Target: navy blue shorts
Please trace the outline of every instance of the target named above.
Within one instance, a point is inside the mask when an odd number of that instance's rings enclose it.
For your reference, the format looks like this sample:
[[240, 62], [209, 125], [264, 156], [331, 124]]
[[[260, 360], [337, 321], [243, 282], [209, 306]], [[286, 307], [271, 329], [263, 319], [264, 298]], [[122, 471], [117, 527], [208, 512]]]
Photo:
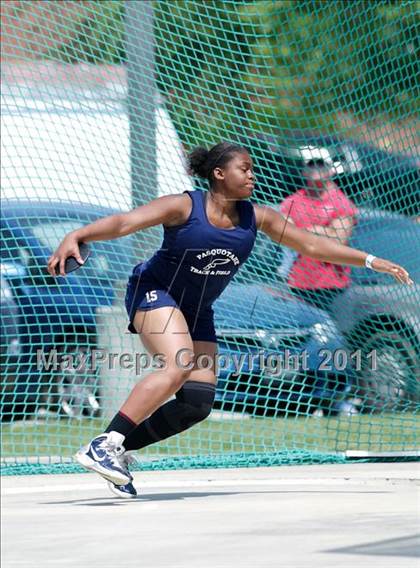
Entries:
[[180, 307], [176, 301], [167, 290], [158, 282], [150, 276], [132, 274], [128, 281], [125, 299], [125, 304], [129, 320], [128, 330], [133, 333], [137, 333], [133, 325], [133, 321], [137, 310], [143, 310], [147, 311], [166, 306], [171, 306], [180, 309], [186, 320], [191, 337], [194, 341], [208, 341], [217, 343], [214, 321], [213, 310], [210, 308], [205, 308], [198, 312], [192, 309], [188, 310], [184, 307]]

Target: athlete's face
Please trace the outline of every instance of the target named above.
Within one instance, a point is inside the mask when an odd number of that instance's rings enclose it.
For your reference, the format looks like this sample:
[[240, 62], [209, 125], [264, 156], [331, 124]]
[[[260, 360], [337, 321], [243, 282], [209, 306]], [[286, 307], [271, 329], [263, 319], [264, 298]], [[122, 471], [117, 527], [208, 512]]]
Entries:
[[230, 161], [222, 168], [215, 168], [214, 175], [216, 182], [221, 183], [227, 191], [233, 198], [240, 199], [245, 199], [251, 196], [254, 188], [255, 178], [253, 171], [253, 164], [250, 155], [246, 152], [242, 153], [235, 153]]

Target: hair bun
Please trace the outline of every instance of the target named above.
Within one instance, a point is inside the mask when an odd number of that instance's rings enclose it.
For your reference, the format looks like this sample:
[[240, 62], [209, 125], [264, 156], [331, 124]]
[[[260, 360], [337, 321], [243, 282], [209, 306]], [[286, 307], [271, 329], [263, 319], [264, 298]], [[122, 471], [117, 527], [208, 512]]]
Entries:
[[197, 175], [200, 177], [207, 178], [208, 174], [207, 170], [205, 167], [205, 165], [208, 160], [209, 156], [209, 152], [206, 148], [202, 147], [197, 147], [189, 154], [188, 158], [188, 162], [189, 170], [192, 175]]

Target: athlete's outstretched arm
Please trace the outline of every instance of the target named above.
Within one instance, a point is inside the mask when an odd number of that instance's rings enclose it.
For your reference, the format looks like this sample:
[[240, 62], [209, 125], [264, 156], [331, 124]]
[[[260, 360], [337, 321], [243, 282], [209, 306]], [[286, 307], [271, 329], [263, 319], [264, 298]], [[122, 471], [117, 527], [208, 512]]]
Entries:
[[[310, 232], [298, 228], [293, 224], [289, 222], [279, 213], [270, 207], [254, 205], [257, 227], [275, 241], [295, 250], [305, 256], [318, 260], [340, 265], [350, 265], [364, 267], [368, 253], [341, 244], [334, 239], [326, 237], [318, 236]], [[376, 271], [391, 274], [397, 281], [407, 284], [413, 283], [407, 271], [396, 263], [377, 257], [372, 264], [372, 268]]]
[[105, 217], [72, 232], [66, 235], [57, 249], [48, 260], [47, 269], [52, 276], [56, 276], [55, 267], [59, 264], [61, 276], [64, 276], [64, 262], [70, 256], [74, 256], [82, 265], [78, 243], [83, 242], [110, 240], [125, 236], [140, 230], [161, 224], [175, 224], [182, 223], [184, 218], [188, 215], [188, 207], [191, 207], [191, 198], [186, 194], [164, 196], [153, 200], [146, 204], [126, 213], [117, 214]]

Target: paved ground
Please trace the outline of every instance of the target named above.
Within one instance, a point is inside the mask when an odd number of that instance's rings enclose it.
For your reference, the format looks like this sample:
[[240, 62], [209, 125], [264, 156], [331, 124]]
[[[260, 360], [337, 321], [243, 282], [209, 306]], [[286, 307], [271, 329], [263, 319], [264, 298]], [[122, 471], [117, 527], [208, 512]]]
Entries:
[[380, 567], [387, 568], [420, 567], [419, 494], [420, 468], [416, 463], [396, 464], [391, 463], [243, 469], [147, 472], [135, 474], [136, 485], [142, 493], [137, 500], [121, 501], [109, 494], [104, 482], [94, 474], [50, 476], [7, 477], [2, 479], [2, 568], [42, 568], [46, 567], [105, 568], [221, 568]]

